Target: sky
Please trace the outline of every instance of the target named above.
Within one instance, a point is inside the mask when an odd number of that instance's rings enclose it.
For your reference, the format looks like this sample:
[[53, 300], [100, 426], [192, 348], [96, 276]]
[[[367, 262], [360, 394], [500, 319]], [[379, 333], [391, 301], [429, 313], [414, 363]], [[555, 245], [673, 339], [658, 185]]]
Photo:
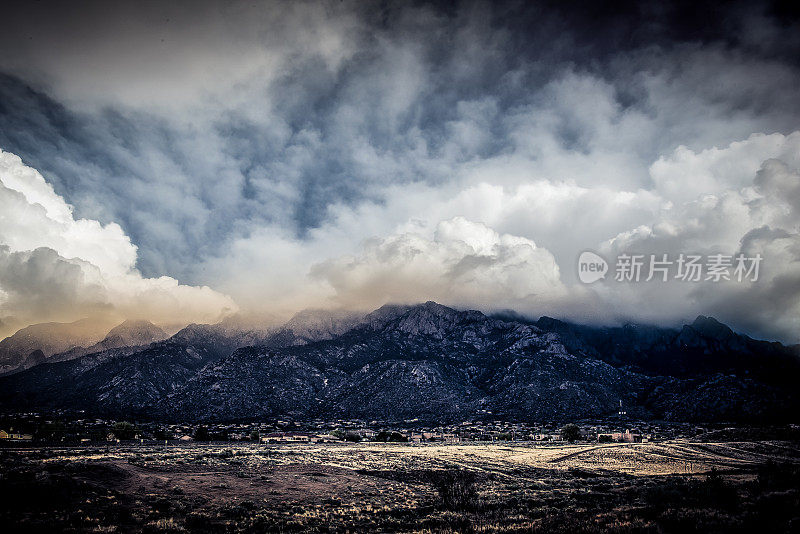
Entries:
[[[279, 319], [304, 308], [373, 309], [385, 303], [435, 302], [489, 312], [512, 310], [531, 317], [546, 315], [594, 324], [647, 323], [673, 327], [707, 314], [756, 337], [800, 343], [800, 24], [790, 2], [668, 3], [488, 2], [72, 2], [54, 6], [32, 1], [4, 8], [0, 53], [0, 336], [28, 324], [106, 314], [170, 324], [217, 321], [234, 313]], [[620, 255], [679, 255], [760, 257], [758, 279], [706, 280], [661, 279], [615, 280]], [[589, 249], [609, 262], [607, 277], [587, 285], [578, 280], [578, 256]]]

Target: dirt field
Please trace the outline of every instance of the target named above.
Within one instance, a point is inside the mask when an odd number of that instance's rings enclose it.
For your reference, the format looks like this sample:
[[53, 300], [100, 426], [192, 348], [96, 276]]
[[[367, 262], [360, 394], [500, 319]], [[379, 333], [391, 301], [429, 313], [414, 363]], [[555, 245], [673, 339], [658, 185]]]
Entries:
[[668, 532], [752, 530], [784, 532], [800, 528], [800, 444], [792, 442], [752, 442], [696, 443], [678, 441], [665, 443], [547, 446], [524, 444], [409, 445], [405, 444], [246, 445], [214, 444], [148, 447], [5, 450], [1, 451], [0, 520], [17, 532], [278, 532], [301, 531], [338, 532], [377, 531], [421, 532], [636, 531]]

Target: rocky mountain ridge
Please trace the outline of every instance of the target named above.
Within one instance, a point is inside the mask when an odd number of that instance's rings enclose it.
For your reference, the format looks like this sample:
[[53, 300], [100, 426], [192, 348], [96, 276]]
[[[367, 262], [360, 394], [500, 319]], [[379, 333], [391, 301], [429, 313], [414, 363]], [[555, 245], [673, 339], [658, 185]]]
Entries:
[[63, 323], [53, 322], [37, 324], [26, 327], [0, 341], [0, 375], [31, 367], [45, 361], [53, 355], [67, 351], [76, 347], [90, 346], [103, 340], [111, 326], [107, 322], [90, 319], [83, 319], [70, 323]]
[[[529, 321], [489, 317], [477, 311], [459, 311], [431, 302], [414, 306], [386, 306], [364, 316], [320, 318], [317, 311], [309, 329], [280, 327], [251, 338], [214, 325], [190, 325], [168, 339], [145, 346], [106, 349], [71, 360], [40, 365], [0, 380], [0, 408], [5, 409], [68, 409], [100, 414], [182, 420], [231, 420], [287, 417], [451, 421], [481, 418], [529, 420], [566, 420], [613, 417], [621, 400], [632, 417], [698, 421], [793, 420], [799, 403], [792, 382], [800, 376], [800, 360], [794, 348], [752, 340], [704, 317], [678, 330], [633, 326], [608, 329], [581, 326], [546, 318]], [[781, 379], [765, 369], [778, 368]], [[257, 342], [241, 347], [243, 340]]]

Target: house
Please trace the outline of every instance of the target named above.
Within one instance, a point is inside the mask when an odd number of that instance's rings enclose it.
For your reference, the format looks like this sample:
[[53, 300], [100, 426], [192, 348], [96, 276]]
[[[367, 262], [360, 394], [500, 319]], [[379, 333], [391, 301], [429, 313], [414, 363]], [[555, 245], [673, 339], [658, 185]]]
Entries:
[[629, 429], [624, 432], [600, 433], [596, 436], [599, 442], [613, 442], [636, 443], [642, 442], [642, 434], [637, 430], [633, 429]]
[[291, 432], [274, 432], [262, 435], [261, 440], [262, 443], [315, 443], [320, 441], [319, 434], [312, 432], [289, 431]]
[[437, 432], [412, 432], [408, 437], [408, 441], [417, 443], [426, 442], [446, 442], [450, 443], [461, 442], [462, 440], [461, 436], [453, 433]]
[[331, 434], [317, 434], [314, 438], [315, 442], [319, 443], [323, 443], [338, 442], [342, 440], [340, 438]]
[[0, 430], [0, 439], [15, 441], [32, 441], [34, 435], [14, 432], [12, 428], [10, 432]]
[[641, 443], [643, 440], [642, 435], [640, 431], [635, 429], [628, 429], [624, 435], [625, 442], [636, 443]]

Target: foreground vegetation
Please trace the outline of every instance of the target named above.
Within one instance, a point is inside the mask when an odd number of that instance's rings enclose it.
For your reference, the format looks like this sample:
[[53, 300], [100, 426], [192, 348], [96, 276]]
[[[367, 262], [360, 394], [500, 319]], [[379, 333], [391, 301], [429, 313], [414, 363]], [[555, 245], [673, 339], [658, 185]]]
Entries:
[[468, 446], [352, 445], [249, 447], [204, 446], [85, 449], [8, 450], [0, 452], [0, 521], [14, 532], [344, 532], [367, 531], [423, 532], [788, 532], [800, 529], [800, 445], [792, 442], [753, 443], [591, 446], [585, 445], [550, 447], [472, 445]]

